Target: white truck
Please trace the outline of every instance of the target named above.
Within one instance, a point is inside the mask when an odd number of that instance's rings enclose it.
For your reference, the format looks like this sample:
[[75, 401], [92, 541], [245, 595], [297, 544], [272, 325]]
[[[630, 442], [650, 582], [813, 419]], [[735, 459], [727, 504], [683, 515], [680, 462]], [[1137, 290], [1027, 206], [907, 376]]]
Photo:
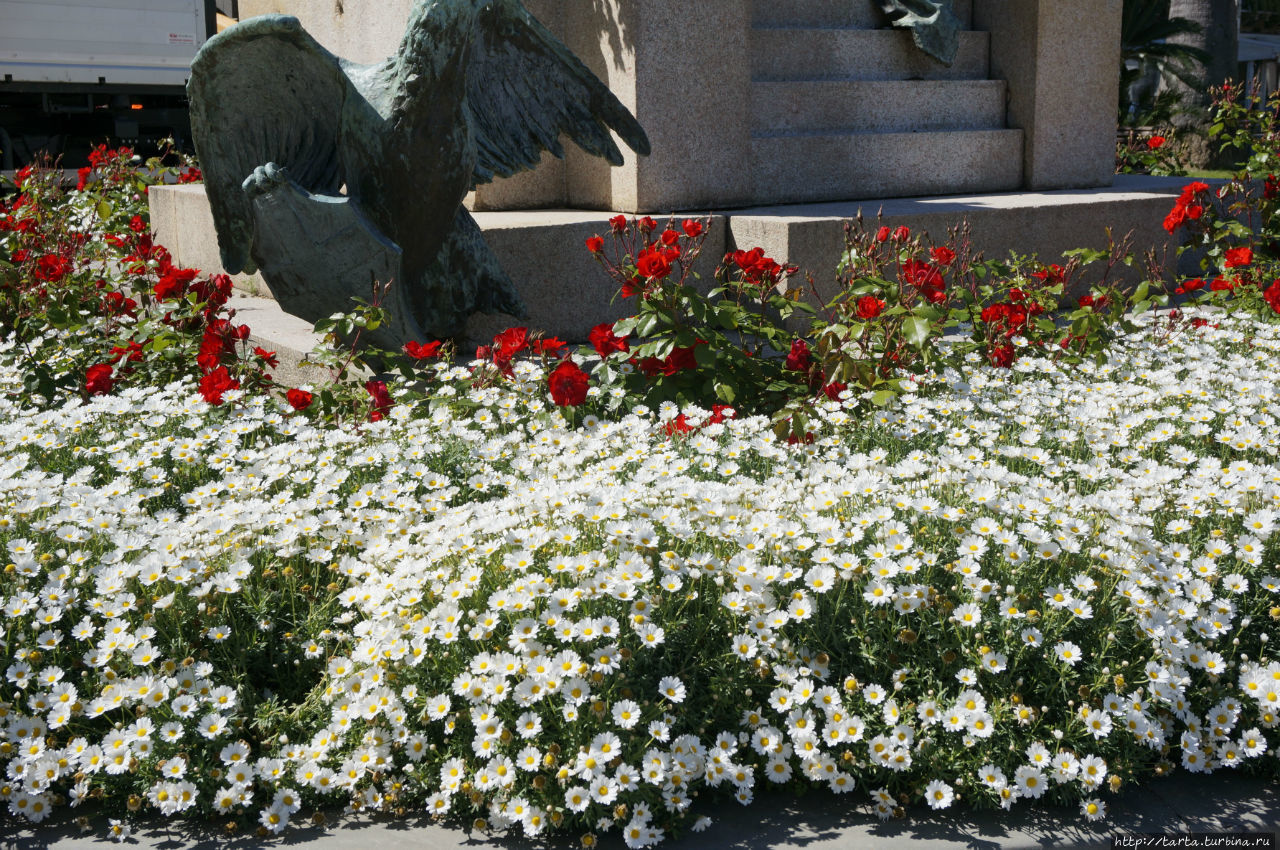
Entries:
[[182, 141], [188, 132], [185, 89], [191, 62], [200, 46], [217, 30], [218, 9], [234, 16], [236, 3], [219, 0], [0, 0], [0, 166], [8, 171], [29, 161], [41, 151], [63, 158], [64, 166], [81, 166], [84, 155], [97, 143], [130, 144], [145, 151], [154, 142], [170, 134]]

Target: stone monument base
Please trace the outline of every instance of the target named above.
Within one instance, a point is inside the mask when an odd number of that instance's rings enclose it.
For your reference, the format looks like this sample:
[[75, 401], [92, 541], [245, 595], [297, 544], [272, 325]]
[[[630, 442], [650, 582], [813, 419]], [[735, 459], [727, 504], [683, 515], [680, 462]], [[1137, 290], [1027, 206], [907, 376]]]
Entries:
[[[715, 214], [698, 270], [706, 284], [726, 250], [759, 246], [775, 259], [792, 263], [812, 274], [821, 295], [831, 294], [834, 270], [843, 246], [843, 224], [860, 212], [871, 221], [881, 210], [886, 224], [925, 231], [942, 242], [948, 229], [968, 220], [976, 249], [994, 259], [1012, 251], [1037, 255], [1047, 262], [1061, 262], [1062, 251], [1082, 247], [1103, 248], [1108, 225], [1117, 239], [1132, 231], [1134, 252], [1157, 249], [1167, 272], [1174, 271], [1176, 242], [1162, 228], [1162, 221], [1187, 179], [1121, 176], [1107, 188], [908, 198], [752, 208]], [[593, 234], [608, 235], [611, 212], [568, 210], [477, 212], [474, 217], [529, 308], [528, 319], [520, 323], [572, 342], [584, 341], [593, 325], [625, 316], [630, 303], [613, 297], [612, 285], [583, 244]], [[158, 243], [167, 247], [178, 263], [212, 273], [220, 272], [216, 235], [202, 185], [152, 187], [150, 197], [151, 219]], [[505, 316], [475, 315], [467, 327], [467, 337], [482, 341], [518, 320]], [[247, 294], [270, 297], [270, 292], [257, 275], [235, 277], [236, 287]]]

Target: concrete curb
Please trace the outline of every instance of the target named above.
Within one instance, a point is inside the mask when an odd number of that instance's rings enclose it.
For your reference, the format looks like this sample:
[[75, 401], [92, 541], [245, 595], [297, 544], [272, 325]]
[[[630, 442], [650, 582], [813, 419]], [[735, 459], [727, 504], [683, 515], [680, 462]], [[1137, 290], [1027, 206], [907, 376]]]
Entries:
[[[852, 804], [818, 790], [802, 797], [762, 793], [748, 809], [722, 802], [700, 807], [715, 820], [708, 830], [668, 839], [659, 846], [665, 850], [796, 850], [888, 850], [909, 845], [920, 850], [1031, 850], [1035, 848], [1110, 849], [1114, 838], [1133, 834], [1244, 833], [1273, 836], [1280, 844], [1280, 783], [1239, 775], [1196, 776], [1180, 772], [1171, 779], [1157, 780], [1117, 795], [1102, 795], [1111, 809], [1106, 821], [1086, 824], [1076, 808], [1018, 804], [1011, 812], [977, 812], [958, 808], [937, 813], [915, 806], [904, 820], [881, 823], [863, 802]], [[160, 850], [305, 846], [319, 850], [367, 850], [371, 847], [395, 847], [410, 850], [566, 850], [579, 846], [577, 834], [549, 841], [533, 841], [517, 837], [474, 834], [424, 818], [346, 817], [327, 829], [293, 825], [279, 838], [264, 840], [251, 836], [232, 838], [199, 825], [152, 816], [141, 820], [127, 846]], [[84, 850], [107, 846], [104, 818], [94, 818], [95, 832], [84, 836], [65, 813], [57, 823], [35, 826], [24, 825], [0, 840], [2, 850]], [[616, 833], [601, 835], [600, 847], [609, 850], [625, 847]]]

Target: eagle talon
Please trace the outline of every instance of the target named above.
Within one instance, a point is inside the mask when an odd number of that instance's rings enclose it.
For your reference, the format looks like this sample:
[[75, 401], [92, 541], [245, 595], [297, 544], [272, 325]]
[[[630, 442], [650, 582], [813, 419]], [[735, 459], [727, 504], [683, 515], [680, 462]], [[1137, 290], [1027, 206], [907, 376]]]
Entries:
[[268, 163], [254, 169], [250, 176], [243, 181], [242, 187], [251, 200], [266, 194], [290, 182], [290, 178], [287, 169], [274, 163]]

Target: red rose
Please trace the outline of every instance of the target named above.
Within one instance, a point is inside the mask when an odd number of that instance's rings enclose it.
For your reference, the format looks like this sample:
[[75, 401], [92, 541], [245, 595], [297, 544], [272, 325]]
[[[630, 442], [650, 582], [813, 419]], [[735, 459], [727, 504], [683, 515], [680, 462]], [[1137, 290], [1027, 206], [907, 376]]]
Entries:
[[792, 371], [807, 371], [810, 364], [810, 352], [806, 342], [798, 339], [793, 342], [785, 362], [785, 369]]
[[295, 410], [303, 410], [310, 406], [314, 398], [313, 394], [307, 391], [299, 389], [290, 389], [286, 394], [287, 403]]
[[518, 353], [528, 347], [528, 327], [514, 327], [505, 330], [496, 335], [493, 340], [494, 357], [498, 360], [509, 361]]
[[1217, 277], [1210, 283], [1210, 290], [1215, 292], [1226, 291], [1233, 291], [1236, 283], [1228, 281], [1221, 277]]
[[1280, 314], [1280, 279], [1276, 279], [1272, 283], [1263, 293], [1264, 300], [1275, 313]]
[[1203, 279], [1197, 278], [1188, 280], [1183, 283], [1181, 288], [1186, 292], [1192, 292], [1200, 289], [1204, 287], [1205, 283]]
[[553, 357], [562, 357], [567, 355], [567, 343], [555, 337], [550, 337], [542, 339], [531, 341], [530, 347], [531, 351], [535, 354]]
[[615, 335], [612, 323], [602, 323], [592, 328], [589, 334], [589, 341], [600, 357], [604, 358], [615, 352], [626, 352], [630, 349], [626, 338]]
[[407, 355], [417, 360], [429, 359], [438, 356], [442, 345], [441, 341], [437, 340], [428, 343], [424, 345], [415, 341], [411, 341], [405, 344], [404, 350]]
[[720, 424], [729, 419], [734, 419], [736, 416], [736, 410], [729, 405], [719, 404], [713, 404], [712, 412], [712, 416], [707, 420], [708, 424]]
[[992, 366], [1003, 368], [1010, 368], [1015, 359], [1016, 352], [1013, 346], [1008, 344], [1003, 344], [992, 349], [988, 353], [988, 359]]
[[374, 405], [369, 417], [370, 421], [375, 422], [382, 420], [390, 410], [394, 403], [390, 396], [384, 381], [371, 380], [365, 383], [364, 387], [373, 400]]
[[240, 388], [239, 381], [231, 378], [226, 366], [220, 366], [202, 378], [199, 385], [199, 390], [204, 399], [210, 404], [216, 406], [223, 403], [223, 395], [226, 391]]
[[275, 368], [279, 366], [279, 361], [275, 351], [267, 350], [259, 346], [255, 346], [254, 351], [255, 356], [265, 365], [270, 368]]
[[660, 239], [662, 243], [668, 246], [675, 245], [679, 239], [679, 233], [670, 229], [665, 229], [660, 236]]
[[1172, 234], [1181, 226], [1185, 223], [1186, 217], [1186, 210], [1185, 206], [1179, 205], [1173, 208], [1163, 221], [1163, 227], [1168, 233]]
[[622, 215], [618, 215], [609, 219], [609, 223], [612, 231], [615, 234], [621, 234], [626, 230], [627, 226], [626, 216]]
[[847, 384], [840, 382], [831, 382], [823, 387], [823, 391], [826, 396], [833, 401], [839, 401], [841, 393], [847, 389]]
[[1062, 266], [1055, 264], [1050, 264], [1037, 271], [1032, 272], [1031, 276], [1036, 278], [1046, 285], [1053, 285], [1065, 282], [1065, 271]]
[[637, 223], [639, 230], [646, 233], [651, 232], [656, 229], [657, 224], [655, 220], [648, 216], [644, 216]]
[[942, 266], [948, 266], [955, 260], [956, 256], [955, 252], [947, 246], [938, 246], [930, 249], [930, 255], [934, 262]]
[[860, 319], [869, 320], [874, 318], [881, 314], [887, 304], [882, 300], [870, 295], [866, 295], [858, 299], [857, 304], [857, 314]]
[[85, 385], [85, 392], [91, 396], [109, 394], [113, 387], [113, 371], [112, 366], [105, 364], [98, 364], [90, 367], [86, 372]]
[[1280, 279], [1276, 279], [1264, 292], [1263, 295], [1265, 301], [1275, 313], [1280, 314]]
[[783, 273], [791, 273], [791, 267], [785, 268], [771, 258], [764, 255], [764, 250], [759, 246], [746, 251], [738, 250], [729, 255], [731, 261], [742, 270], [745, 281], [757, 285], [766, 284], [771, 285], [777, 282]]
[[691, 239], [696, 239], [703, 233], [703, 226], [701, 222], [694, 220], [688, 219], [683, 221], [682, 228], [686, 236]]
[[941, 272], [937, 267], [918, 260], [909, 260], [901, 265], [900, 274], [901, 279], [916, 288], [931, 303], [940, 303], [945, 300], [945, 285]]
[[587, 374], [571, 361], [566, 359], [559, 364], [548, 376], [548, 388], [555, 404], [562, 407], [575, 407], [585, 402], [589, 382]]
[[667, 277], [672, 271], [671, 263], [663, 252], [653, 246], [644, 250], [637, 259], [636, 266], [640, 274], [647, 278], [654, 279], [662, 279]]
[[161, 276], [154, 288], [155, 296], [161, 300], [168, 300], [172, 298], [179, 298], [185, 293], [187, 285], [196, 277], [198, 271], [194, 269], [171, 268]]
[[1147, 140], [1147, 146], [1149, 150], [1157, 150], [1163, 146], [1166, 142], [1166, 138], [1158, 135], [1154, 135]]
[[1269, 175], [1264, 181], [1264, 199], [1268, 200], [1272, 200], [1280, 196], [1280, 182], [1275, 175]]
[[909, 229], [905, 226], [899, 226], [893, 230], [892, 237], [894, 241], [906, 241], [909, 237]]
[[671, 436], [678, 433], [682, 434], [694, 431], [693, 426], [689, 423], [685, 414], [680, 413], [672, 420], [664, 424], [662, 428], [663, 433], [667, 436]]
[[51, 283], [60, 281], [71, 269], [71, 263], [64, 258], [54, 255], [43, 255], [37, 261], [35, 275], [36, 279]]
[[875, 241], [882, 243], [889, 239], [891, 232], [889, 227], [885, 226], [881, 226], [878, 230], [875, 237]]
[[602, 252], [604, 245], [604, 241], [600, 236], [596, 235], [586, 239], [585, 243], [588, 250], [593, 254]]
[[1246, 246], [1239, 246], [1239, 247], [1228, 249], [1225, 254], [1224, 267], [1231, 268], [1246, 266], [1252, 264], [1252, 251], [1250, 247]]

